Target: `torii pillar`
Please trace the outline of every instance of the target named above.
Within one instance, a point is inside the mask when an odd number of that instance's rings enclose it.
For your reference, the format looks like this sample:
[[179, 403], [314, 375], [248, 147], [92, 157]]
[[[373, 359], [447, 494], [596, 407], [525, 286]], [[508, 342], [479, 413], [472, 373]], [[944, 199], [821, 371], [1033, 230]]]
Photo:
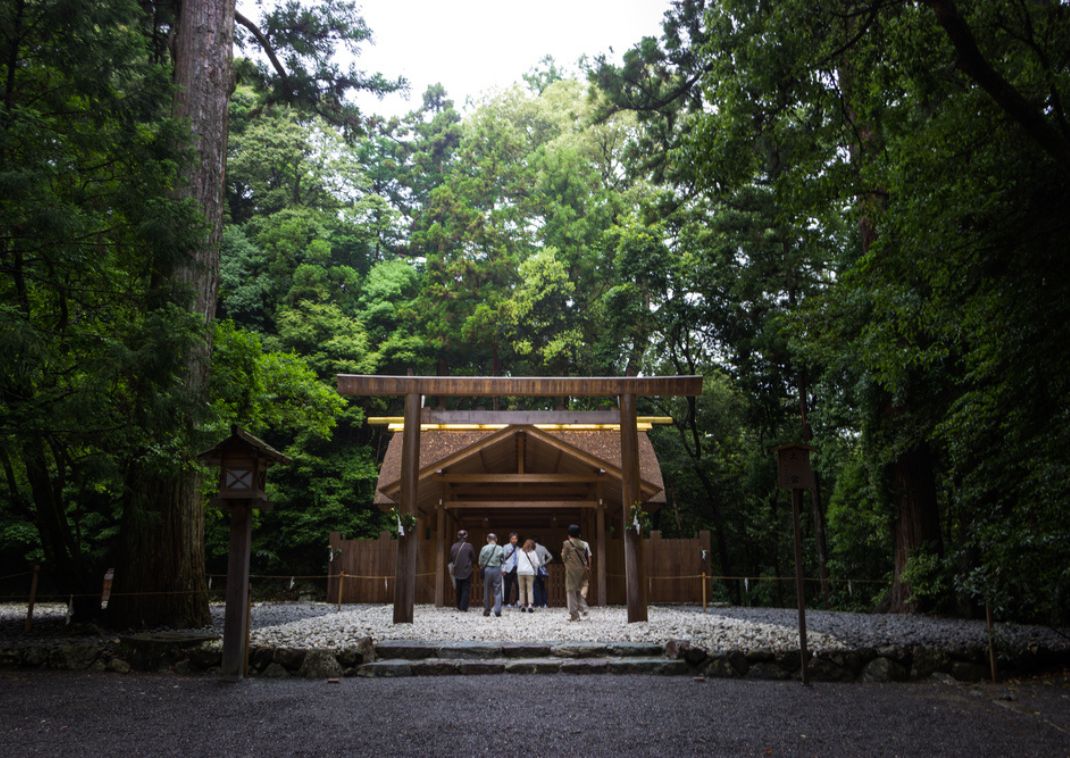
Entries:
[[632, 505], [640, 500], [640, 488], [637, 419], [635, 397], [632, 393], [619, 395], [620, 407], [622, 516], [628, 623], [647, 622], [648, 615], [645, 583], [642, 579], [642, 540], [629, 521], [629, 512]]
[[[405, 395], [401, 478], [400, 513], [415, 516], [416, 512], [420, 449], [420, 416], [421, 394], [410, 392]], [[415, 583], [419, 542], [418, 530], [407, 530], [403, 536], [399, 536], [395, 571], [393, 620], [394, 624], [414, 622]]]

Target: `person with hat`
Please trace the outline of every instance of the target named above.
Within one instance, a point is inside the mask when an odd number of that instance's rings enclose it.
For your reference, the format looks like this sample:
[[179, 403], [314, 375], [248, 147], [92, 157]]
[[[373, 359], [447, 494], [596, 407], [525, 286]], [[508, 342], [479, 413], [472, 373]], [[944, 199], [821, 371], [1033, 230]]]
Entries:
[[465, 612], [468, 610], [474, 564], [476, 563], [476, 555], [473, 546], [467, 541], [468, 533], [465, 529], [460, 529], [457, 534], [457, 542], [451, 546], [448, 568], [454, 583], [457, 610]]

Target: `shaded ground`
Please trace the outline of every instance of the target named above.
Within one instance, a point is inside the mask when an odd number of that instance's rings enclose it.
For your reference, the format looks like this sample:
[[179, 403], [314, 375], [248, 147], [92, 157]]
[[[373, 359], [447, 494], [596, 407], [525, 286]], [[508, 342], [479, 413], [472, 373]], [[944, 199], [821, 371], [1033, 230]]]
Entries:
[[231, 686], [216, 679], [150, 675], [116, 675], [36, 671], [0, 673], [0, 729], [4, 756], [59, 755], [317, 755], [435, 755], [496, 754], [524, 745], [524, 755], [978, 755], [1070, 755], [1070, 680], [1064, 675], [996, 686], [927, 683], [902, 685], [818, 684], [806, 689], [797, 683], [619, 676], [452, 677], [392, 680], [344, 679], [338, 684], [301, 680], [247, 680]]

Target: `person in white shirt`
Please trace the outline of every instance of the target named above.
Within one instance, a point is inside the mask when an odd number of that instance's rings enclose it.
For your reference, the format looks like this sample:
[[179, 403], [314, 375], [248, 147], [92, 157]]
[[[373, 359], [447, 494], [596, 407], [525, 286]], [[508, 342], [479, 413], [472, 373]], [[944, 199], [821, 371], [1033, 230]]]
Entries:
[[522, 611], [533, 612], [534, 593], [533, 588], [535, 578], [540, 562], [533, 539], [527, 539], [517, 554], [516, 568], [519, 587], [518, 608]]

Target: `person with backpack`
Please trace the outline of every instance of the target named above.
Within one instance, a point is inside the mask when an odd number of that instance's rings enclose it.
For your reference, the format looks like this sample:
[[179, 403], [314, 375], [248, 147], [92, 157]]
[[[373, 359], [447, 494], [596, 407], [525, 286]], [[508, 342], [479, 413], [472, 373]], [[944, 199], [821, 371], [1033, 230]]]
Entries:
[[540, 565], [539, 558], [536, 551], [534, 539], [527, 539], [520, 550], [516, 551], [517, 559], [516, 563], [517, 577], [519, 586], [518, 607], [521, 611], [533, 612], [533, 606], [534, 596], [533, 589], [537, 571]]
[[553, 559], [551, 552], [539, 542], [538, 538], [533, 536], [532, 538], [535, 544], [535, 551], [539, 560], [539, 565], [537, 569], [534, 584], [535, 607], [548, 608], [548, 592], [547, 583], [549, 575], [548, 565]]
[[568, 527], [568, 537], [563, 544], [561, 554], [566, 574], [566, 594], [570, 621], [579, 621], [581, 616], [587, 616], [589, 611], [585, 598], [589, 577], [591, 553], [588, 543], [580, 538], [580, 526], [573, 524]]
[[501, 617], [502, 601], [502, 573], [501, 568], [504, 560], [503, 549], [497, 545], [497, 539], [496, 534], [490, 532], [487, 536], [487, 544], [482, 548], [478, 557], [478, 564], [483, 572], [484, 604], [483, 616], [489, 616], [492, 609], [496, 617]]
[[457, 532], [457, 542], [451, 547], [448, 567], [450, 575], [453, 579], [456, 595], [456, 609], [464, 612], [468, 611], [474, 564], [476, 560], [475, 549], [467, 540], [468, 532], [462, 529]]

